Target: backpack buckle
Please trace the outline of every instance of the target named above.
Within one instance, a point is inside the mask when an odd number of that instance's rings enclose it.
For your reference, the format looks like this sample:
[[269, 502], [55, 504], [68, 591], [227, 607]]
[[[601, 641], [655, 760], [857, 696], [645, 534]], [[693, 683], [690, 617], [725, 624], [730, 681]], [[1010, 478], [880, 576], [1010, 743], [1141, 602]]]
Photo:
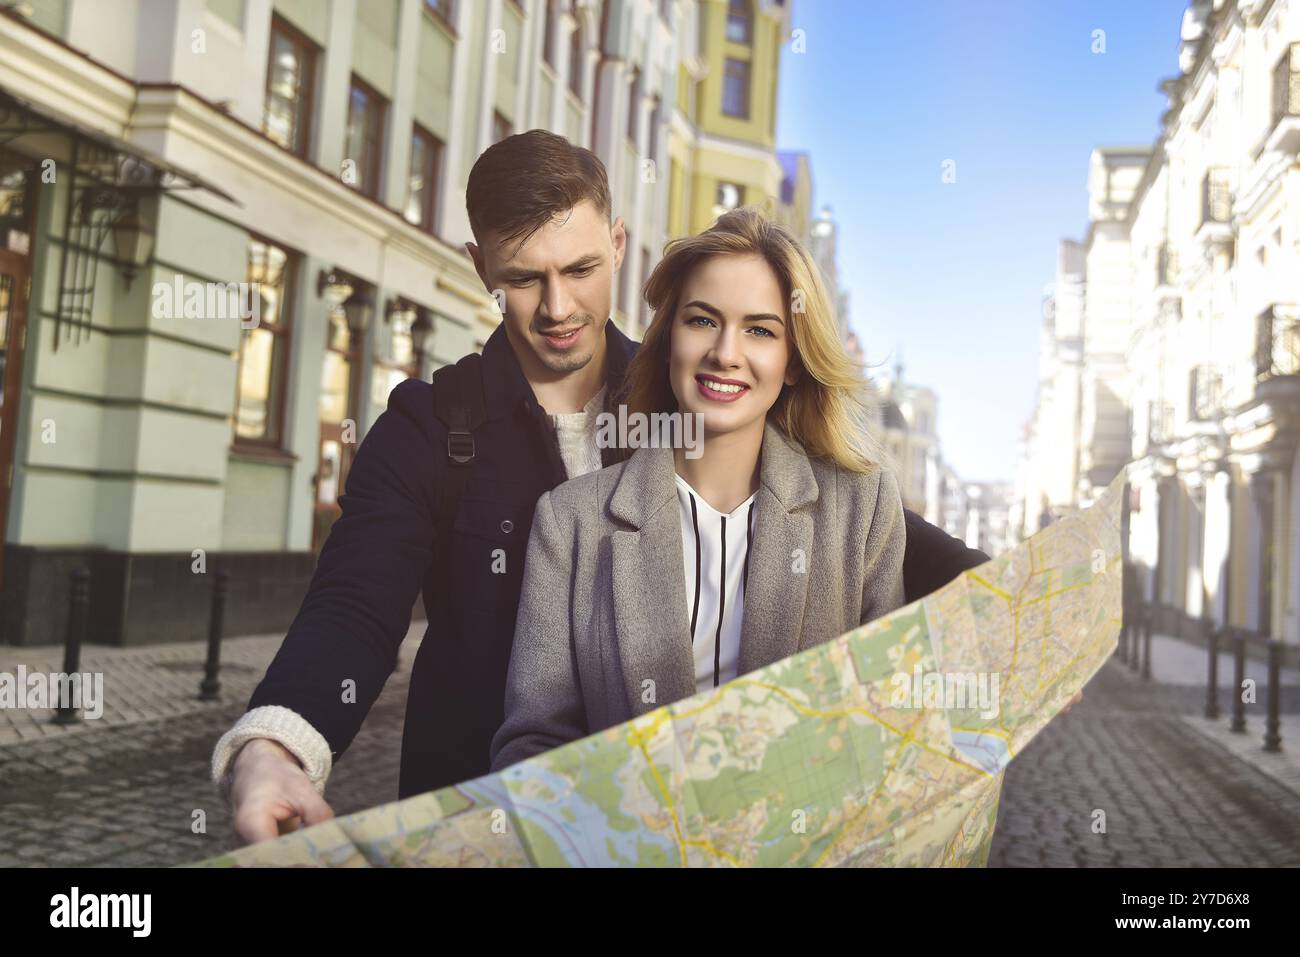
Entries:
[[475, 458], [475, 447], [472, 433], [461, 431], [450, 431], [448, 434], [447, 447], [449, 459], [458, 465], [466, 465]]

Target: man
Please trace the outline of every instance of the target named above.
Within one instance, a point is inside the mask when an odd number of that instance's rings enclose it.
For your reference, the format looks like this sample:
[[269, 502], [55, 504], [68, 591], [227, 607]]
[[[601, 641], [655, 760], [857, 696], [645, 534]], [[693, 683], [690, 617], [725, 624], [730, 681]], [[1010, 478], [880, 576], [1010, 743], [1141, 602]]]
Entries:
[[[332, 763], [348, 747], [392, 670], [418, 592], [423, 594], [430, 621], [412, 669], [402, 747], [399, 798], [417, 794], [487, 773], [491, 737], [503, 721], [504, 690], [530, 527], [537, 498], [567, 479], [611, 463], [595, 441], [595, 416], [611, 405], [636, 345], [609, 321], [612, 285], [627, 249], [623, 220], [613, 219], [605, 170], [596, 155], [544, 130], [511, 136], [484, 152], [468, 177], [467, 206], [475, 242], [466, 245], [485, 288], [503, 303], [504, 319], [485, 344], [481, 362], [482, 421], [471, 431], [473, 456], [452, 522], [439, 523], [453, 453], [467, 452], [463, 434], [449, 436], [445, 408], [434, 414], [434, 385], [414, 379], [400, 384], [360, 446], [340, 502], [342, 513], [330, 532], [304, 602], [242, 719], [219, 741], [213, 756], [213, 779], [229, 788], [236, 833], [248, 843], [277, 836], [279, 823], [299, 816], [309, 825], [333, 816], [322, 795]], [[904, 575], [908, 602], [931, 591], [987, 558], [909, 513]]]

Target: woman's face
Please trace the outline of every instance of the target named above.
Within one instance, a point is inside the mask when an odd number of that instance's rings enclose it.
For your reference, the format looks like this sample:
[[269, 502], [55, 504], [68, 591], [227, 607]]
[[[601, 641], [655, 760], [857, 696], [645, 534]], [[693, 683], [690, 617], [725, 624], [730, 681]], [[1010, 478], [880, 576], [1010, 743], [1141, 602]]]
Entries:
[[791, 353], [787, 311], [777, 276], [761, 255], [755, 254], [730, 254], [711, 257], [693, 268], [683, 285], [670, 331], [669, 380], [682, 413], [702, 413], [706, 435], [721, 435], [756, 425], [760, 430], [784, 383], [794, 384], [795, 376], [789, 372]]

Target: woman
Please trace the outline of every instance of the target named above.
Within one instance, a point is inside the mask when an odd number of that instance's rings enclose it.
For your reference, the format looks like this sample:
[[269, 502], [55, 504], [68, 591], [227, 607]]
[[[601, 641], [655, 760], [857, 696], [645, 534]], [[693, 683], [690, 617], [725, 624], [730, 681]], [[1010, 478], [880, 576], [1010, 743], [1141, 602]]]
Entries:
[[904, 513], [896, 481], [866, 430], [861, 374], [844, 350], [818, 269], [789, 232], [751, 209], [729, 212], [704, 233], [670, 243], [644, 289], [655, 316], [626, 376], [628, 414], [675, 412], [703, 415], [703, 450], [642, 447], [618, 464], [577, 478], [543, 495], [536, 506], [508, 675], [504, 720], [491, 745], [493, 771], [717, 685], [842, 634], [903, 604]]

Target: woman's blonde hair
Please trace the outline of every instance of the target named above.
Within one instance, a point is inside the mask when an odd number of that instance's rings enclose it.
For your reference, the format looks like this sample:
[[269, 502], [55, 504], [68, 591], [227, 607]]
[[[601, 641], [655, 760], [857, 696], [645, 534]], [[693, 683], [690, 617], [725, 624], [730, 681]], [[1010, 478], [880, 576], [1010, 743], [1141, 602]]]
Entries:
[[706, 260], [717, 255], [756, 254], [764, 258], [778, 279], [786, 306], [784, 318], [791, 346], [790, 368], [799, 371], [795, 385], [785, 385], [767, 416], [789, 437], [800, 443], [808, 455], [827, 459], [851, 471], [867, 473], [877, 470], [887, 460], [877, 438], [870, 432], [869, 399], [864, 375], [845, 349], [819, 268], [789, 230], [751, 208], [741, 208], [724, 213], [713, 226], [697, 235], [670, 241], [643, 288], [643, 295], [655, 314], [628, 369], [622, 396], [629, 413], [675, 412], [679, 409], [667, 375], [671, 329], [683, 286], [692, 270]]

